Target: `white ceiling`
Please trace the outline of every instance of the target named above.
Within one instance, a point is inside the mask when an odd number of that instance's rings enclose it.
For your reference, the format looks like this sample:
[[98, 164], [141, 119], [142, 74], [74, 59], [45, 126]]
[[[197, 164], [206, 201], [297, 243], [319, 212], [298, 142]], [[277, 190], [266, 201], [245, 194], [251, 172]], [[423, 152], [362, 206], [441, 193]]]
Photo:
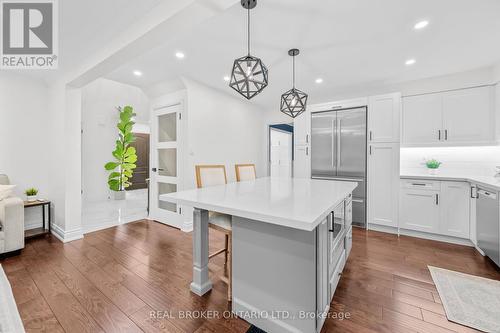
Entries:
[[154, 9], [158, 5], [164, 0], [83, 0], [64, 0], [58, 2], [59, 6], [59, 66], [57, 70], [27, 71], [20, 71], [21, 74], [41, 78], [49, 82], [57, 78], [73, 68], [95, 53], [104, 48], [128, 26], [143, 15]]
[[[302, 50], [297, 59], [297, 87], [310, 94], [310, 102], [321, 101], [330, 96], [338, 89], [379, 81], [403, 81], [452, 73], [491, 65], [500, 59], [500, 0], [357, 0], [261, 0], [252, 12], [252, 54], [261, 58], [269, 68], [269, 86], [251, 101], [269, 108], [278, 108], [280, 94], [291, 87], [291, 60], [287, 54], [288, 48], [297, 47]], [[240, 5], [235, 5], [225, 12], [211, 19], [186, 35], [179, 35], [175, 45], [161, 45], [106, 76], [111, 79], [146, 88], [164, 81], [175, 82], [181, 76], [190, 77], [208, 85], [235, 95], [223, 80], [223, 75], [229, 75], [234, 58], [246, 55], [246, 13]], [[108, 32], [108, 26], [98, 26], [92, 31], [81, 32], [92, 38], [102, 38], [98, 35], [116, 33], [124, 19]], [[414, 24], [423, 19], [430, 20], [429, 27], [419, 31], [413, 30]], [[105, 4], [110, 9], [124, 0], [93, 1]], [[173, 56], [178, 49], [186, 53], [186, 58], [180, 61]], [[409, 67], [404, 64], [408, 58], [416, 58], [416, 64]], [[142, 1], [143, 7], [152, 6], [160, 0]], [[124, 11], [137, 10], [127, 1]], [[143, 71], [142, 78], [132, 75], [133, 70]], [[322, 77], [325, 83], [318, 85], [313, 81], [318, 77]]]

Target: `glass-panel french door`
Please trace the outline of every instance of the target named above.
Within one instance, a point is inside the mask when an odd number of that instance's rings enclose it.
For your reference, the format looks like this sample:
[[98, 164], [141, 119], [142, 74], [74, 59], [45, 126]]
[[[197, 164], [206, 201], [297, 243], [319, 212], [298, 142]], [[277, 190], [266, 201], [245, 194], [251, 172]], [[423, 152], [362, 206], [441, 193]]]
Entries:
[[153, 103], [151, 113], [151, 181], [150, 204], [150, 218], [169, 225], [180, 228], [182, 227], [182, 221], [181, 208], [175, 204], [158, 200], [160, 195], [177, 191], [181, 189], [181, 169], [180, 165], [181, 157], [181, 148], [182, 128], [181, 124], [184, 105], [182, 101], [173, 104], [165, 102], [161, 103], [161, 98], [159, 102]]

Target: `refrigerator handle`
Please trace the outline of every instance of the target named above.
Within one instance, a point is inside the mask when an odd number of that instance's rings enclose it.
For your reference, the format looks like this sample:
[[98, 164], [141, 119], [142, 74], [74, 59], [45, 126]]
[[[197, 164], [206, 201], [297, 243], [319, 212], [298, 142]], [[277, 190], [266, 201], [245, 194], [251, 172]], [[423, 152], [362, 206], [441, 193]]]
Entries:
[[337, 139], [337, 161], [336, 165], [337, 169], [337, 172], [339, 172], [342, 155], [341, 144], [342, 128], [341, 119], [338, 119], [338, 131], [336, 131]]
[[334, 120], [332, 120], [332, 136], [331, 140], [332, 146], [332, 152], [331, 163], [332, 167], [335, 167], [335, 160], [336, 150], [335, 145], [336, 127], [336, 119]]

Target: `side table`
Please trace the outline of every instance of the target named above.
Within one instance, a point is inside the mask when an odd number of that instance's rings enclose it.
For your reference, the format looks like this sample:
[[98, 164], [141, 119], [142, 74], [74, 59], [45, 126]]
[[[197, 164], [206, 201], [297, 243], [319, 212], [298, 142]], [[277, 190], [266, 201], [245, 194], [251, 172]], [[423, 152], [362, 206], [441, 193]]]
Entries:
[[[37, 228], [28, 230], [25, 231], [25, 239], [36, 237], [43, 235], [50, 234], [51, 230], [51, 207], [50, 209], [51, 202], [46, 200], [39, 200], [35, 201], [24, 201], [24, 208], [38, 207], [41, 206], [42, 208], [42, 227]], [[47, 214], [45, 213], [47, 209]], [[48, 215], [47, 217], [46, 219], [46, 215]]]

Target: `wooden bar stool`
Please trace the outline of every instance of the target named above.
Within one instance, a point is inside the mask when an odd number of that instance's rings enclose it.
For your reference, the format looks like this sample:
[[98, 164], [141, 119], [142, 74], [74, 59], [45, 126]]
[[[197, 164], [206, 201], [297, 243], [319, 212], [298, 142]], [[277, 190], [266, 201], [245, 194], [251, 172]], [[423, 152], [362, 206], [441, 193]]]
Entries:
[[256, 171], [255, 164], [236, 164], [235, 166], [236, 178], [238, 182], [243, 181], [251, 180], [255, 180], [256, 178]]
[[[214, 212], [209, 211], [209, 228], [222, 232], [225, 236], [225, 247], [209, 255], [209, 259], [222, 253], [225, 253], [225, 265], [227, 269], [227, 278], [224, 276], [220, 279], [228, 285], [228, 290], [227, 297], [230, 302], [232, 298], [232, 259], [231, 255], [232, 241], [232, 224], [231, 215]], [[227, 183], [226, 171], [224, 165], [195, 165], [197, 186], [199, 188], [211, 186], [222, 185]]]

